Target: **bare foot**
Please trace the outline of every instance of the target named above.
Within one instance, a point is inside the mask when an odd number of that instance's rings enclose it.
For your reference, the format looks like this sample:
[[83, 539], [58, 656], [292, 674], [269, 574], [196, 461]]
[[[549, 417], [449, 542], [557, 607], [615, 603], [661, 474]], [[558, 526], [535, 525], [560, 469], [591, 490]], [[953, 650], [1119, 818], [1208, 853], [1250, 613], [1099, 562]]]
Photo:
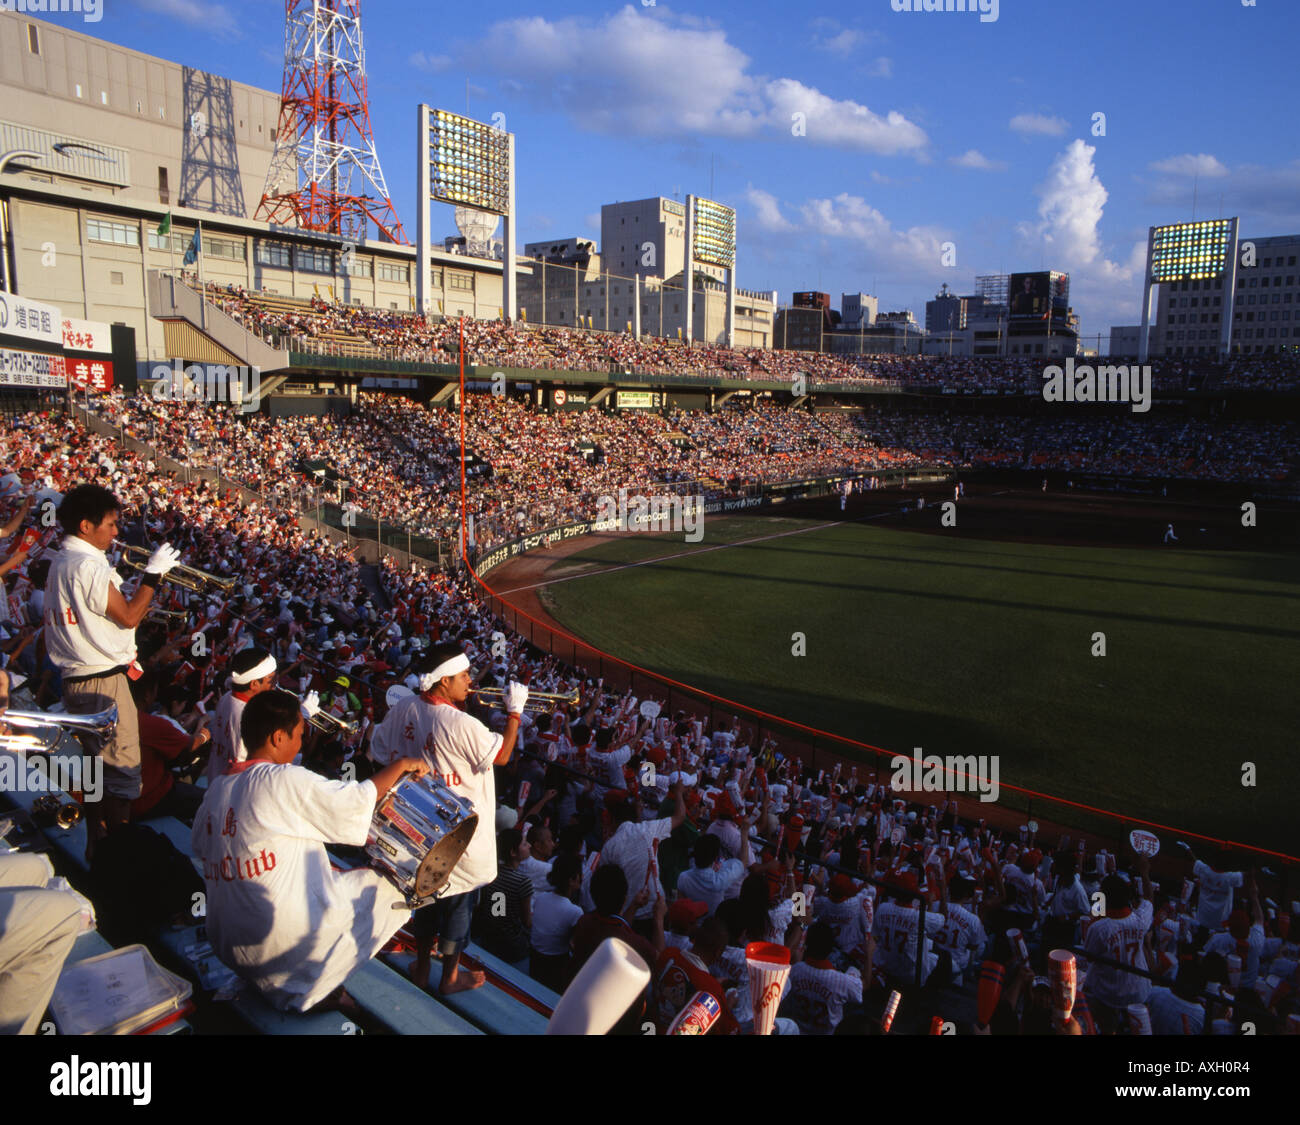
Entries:
[[479, 988], [485, 983], [485, 973], [481, 971], [461, 971], [449, 982], [443, 981], [438, 992], [447, 995]]

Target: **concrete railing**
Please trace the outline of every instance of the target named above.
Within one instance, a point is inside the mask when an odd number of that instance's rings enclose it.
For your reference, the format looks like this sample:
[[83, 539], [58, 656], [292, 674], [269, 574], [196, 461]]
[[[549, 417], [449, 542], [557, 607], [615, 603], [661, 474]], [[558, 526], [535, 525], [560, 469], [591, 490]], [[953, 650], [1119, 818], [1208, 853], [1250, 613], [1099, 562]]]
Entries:
[[184, 320], [222, 347], [240, 359], [241, 363], [266, 374], [290, 368], [289, 351], [271, 347], [263, 339], [231, 317], [211, 302], [205, 302], [200, 294], [172, 274], [151, 270], [148, 275], [149, 313], [155, 318]]

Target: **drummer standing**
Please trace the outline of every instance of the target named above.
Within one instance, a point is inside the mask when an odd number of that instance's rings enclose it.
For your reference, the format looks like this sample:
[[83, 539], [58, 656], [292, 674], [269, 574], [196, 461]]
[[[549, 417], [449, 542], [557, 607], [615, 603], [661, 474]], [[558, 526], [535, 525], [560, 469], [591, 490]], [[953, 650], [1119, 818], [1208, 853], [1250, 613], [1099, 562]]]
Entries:
[[99, 749], [104, 765], [105, 789], [102, 801], [88, 805], [88, 857], [95, 844], [111, 827], [129, 822], [131, 802], [141, 795], [141, 763], [137, 713], [127, 682], [143, 674], [136, 660], [135, 629], [146, 616], [158, 583], [179, 561], [179, 553], [168, 544], [157, 549], [149, 559], [138, 587], [129, 602], [119, 589], [123, 581], [110, 564], [105, 553], [118, 535], [121, 503], [110, 490], [86, 483], [69, 490], [58, 509], [58, 518], [66, 536], [49, 569], [43, 617], [47, 653], [62, 675], [63, 705], [72, 714], [96, 713], [116, 704], [119, 716], [114, 734]]
[[452, 872], [444, 895], [412, 916], [418, 954], [411, 978], [423, 988], [428, 983], [433, 937], [438, 935], [443, 968], [439, 991], [446, 994], [477, 988], [485, 982], [483, 972], [458, 973], [461, 952], [469, 942], [471, 917], [478, 898], [478, 890], [496, 879], [495, 811], [496, 801], [493, 765], [507, 765], [515, 746], [522, 713], [528, 697], [528, 687], [512, 682], [504, 689], [508, 720], [500, 736], [460, 709], [470, 692], [471, 679], [469, 659], [456, 643], [434, 644], [415, 670], [419, 678], [418, 693], [397, 703], [372, 736], [372, 751], [379, 761], [421, 754], [433, 773], [458, 796], [470, 801], [479, 821], [466, 851]]

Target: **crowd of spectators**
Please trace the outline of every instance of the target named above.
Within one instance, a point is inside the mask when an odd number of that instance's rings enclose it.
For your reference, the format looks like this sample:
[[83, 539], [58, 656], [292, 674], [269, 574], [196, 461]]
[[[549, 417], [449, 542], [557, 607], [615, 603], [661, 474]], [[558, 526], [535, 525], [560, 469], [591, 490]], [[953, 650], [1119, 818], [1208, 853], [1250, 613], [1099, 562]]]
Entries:
[[[187, 564], [234, 581], [221, 597], [171, 590], [158, 604], [173, 615], [140, 629], [148, 707], [192, 736], [202, 729], [234, 653], [256, 642], [276, 655], [280, 685], [302, 693], [315, 688], [332, 714], [358, 724], [351, 734], [318, 740], [305, 763], [331, 778], [369, 771], [368, 736], [424, 645], [456, 640], [488, 683], [524, 678], [538, 691], [578, 692], [578, 702], [530, 715], [519, 754], [498, 784], [498, 888], [507, 911], [483, 910], [474, 940], [562, 989], [604, 935], [624, 936], [654, 963], [655, 982], [644, 1014], [664, 1031], [684, 1001], [678, 980], [714, 994], [723, 1010], [718, 1030], [745, 1030], [753, 1021], [744, 950], [749, 941], [784, 943], [794, 960], [777, 1023], [781, 1034], [879, 1033], [878, 1013], [895, 988], [907, 996], [903, 1023], [922, 1011], [986, 1034], [1128, 1032], [1145, 1017], [1159, 1034], [1238, 1033], [1248, 1021], [1259, 1034], [1295, 1029], [1299, 952], [1287, 915], [1255, 882], [1273, 876], [1187, 859], [1187, 877], [1151, 883], [1146, 862], [1090, 842], [993, 828], [962, 813], [956, 802], [898, 791], [887, 773], [804, 768], [800, 747], [764, 737], [736, 717], [663, 710], [538, 650], [480, 603], [467, 574], [402, 567], [388, 557], [368, 579], [345, 545], [301, 529], [296, 508], [273, 499], [249, 503], [203, 480], [186, 480], [57, 412], [17, 415], [0, 432], [7, 591], [0, 645], [6, 667], [27, 676], [39, 706], [52, 705], [61, 688], [38, 635], [53, 531], [25, 550], [16, 544], [32, 502], [89, 481], [111, 488], [124, 502], [123, 539], [177, 544]], [[1079, 944], [1091, 956], [1074, 1019], [1052, 1024], [1047, 952]], [[147, 762], [143, 815], [155, 808], [171, 774]], [[978, 977], [991, 960], [1005, 983], [994, 1003], [978, 1006]], [[759, 411], [749, 438], [801, 441], [806, 420], [773, 432]], [[522, 408], [497, 402], [485, 431]], [[354, 439], [368, 442], [384, 426], [373, 419]], [[1092, 918], [1091, 895], [1105, 894], [1106, 915]], [[1113, 940], [1137, 924], [1137, 943]]]
[[[422, 315], [326, 301], [317, 295], [304, 304], [276, 300], [232, 286], [207, 285], [209, 298], [239, 323], [281, 345], [307, 351], [318, 349], [322, 340], [348, 340], [378, 349], [390, 358], [439, 364], [457, 363], [462, 331], [467, 365], [697, 377], [703, 381], [722, 378], [787, 382], [803, 377], [810, 383], [873, 384], [889, 383], [922, 390], [967, 394], [1000, 393], [1040, 395], [1046, 365], [1065, 363], [1061, 358], [1021, 355], [994, 357], [837, 353], [696, 343], [689, 346], [670, 338], [541, 325], [480, 320], [430, 320]], [[1151, 360], [1153, 391], [1171, 394], [1198, 385], [1203, 389], [1293, 389], [1300, 385], [1300, 366], [1294, 357], [1240, 356], [1226, 362], [1162, 357]], [[1076, 364], [1112, 363], [1128, 365], [1131, 359], [1077, 358]]]
[[[471, 392], [465, 402], [465, 443], [472, 462], [466, 478], [466, 514], [474, 519], [474, 542], [481, 547], [571, 521], [594, 518], [604, 497], [703, 495], [707, 500], [753, 494], [765, 485], [842, 473], [864, 475], [928, 465], [959, 470], [989, 468], [1098, 473], [1124, 477], [1220, 481], [1284, 480], [1300, 461], [1300, 431], [1294, 423], [1143, 415], [1099, 418], [936, 412], [809, 412], [764, 402], [705, 411], [541, 411], [519, 398]], [[363, 394], [353, 413], [279, 417], [240, 413], [233, 407], [112, 393], [93, 400], [103, 419], [181, 463], [218, 467], [226, 477], [273, 499], [311, 511], [324, 503], [355, 505], [359, 512], [420, 536], [454, 540], [460, 527], [459, 411], [389, 395]]]

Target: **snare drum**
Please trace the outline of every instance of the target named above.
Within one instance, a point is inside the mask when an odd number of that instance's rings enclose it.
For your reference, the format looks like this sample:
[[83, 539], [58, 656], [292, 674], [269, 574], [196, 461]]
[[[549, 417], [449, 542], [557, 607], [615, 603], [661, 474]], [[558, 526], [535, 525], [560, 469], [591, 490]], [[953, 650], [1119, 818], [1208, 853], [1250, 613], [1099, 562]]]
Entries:
[[401, 891], [409, 907], [415, 908], [436, 897], [446, 885], [452, 871], [473, 838], [479, 819], [470, 802], [455, 795], [441, 780], [429, 774], [418, 778], [408, 774], [392, 787], [374, 811], [365, 849], [373, 861], [373, 866]]

